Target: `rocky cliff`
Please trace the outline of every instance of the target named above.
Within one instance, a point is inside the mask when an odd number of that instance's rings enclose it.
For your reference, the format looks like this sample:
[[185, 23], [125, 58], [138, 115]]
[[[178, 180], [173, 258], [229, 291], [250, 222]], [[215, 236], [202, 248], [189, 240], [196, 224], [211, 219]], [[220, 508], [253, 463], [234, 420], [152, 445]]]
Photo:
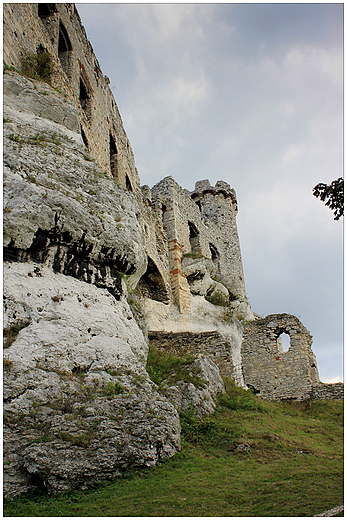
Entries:
[[127, 302], [127, 289], [123, 277], [142, 269], [146, 262], [142, 232], [138, 219], [139, 207], [133, 194], [106, 177], [90, 159], [81, 138], [76, 110], [48, 85], [9, 72], [5, 74], [4, 154], [5, 336], [4, 381], [4, 432], [5, 494], [12, 496], [39, 484], [52, 491], [86, 486], [121, 473], [129, 467], [155, 464], [158, 460], [174, 454], [180, 445], [180, 425], [177, 411], [156, 389], [145, 369], [148, 346]]

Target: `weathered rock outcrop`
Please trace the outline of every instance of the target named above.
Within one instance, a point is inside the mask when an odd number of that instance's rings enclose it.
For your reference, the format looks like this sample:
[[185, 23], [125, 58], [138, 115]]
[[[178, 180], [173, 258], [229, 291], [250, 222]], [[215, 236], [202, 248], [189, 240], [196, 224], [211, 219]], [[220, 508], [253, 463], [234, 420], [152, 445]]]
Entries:
[[11, 346], [5, 350], [4, 412], [5, 416], [5, 491], [9, 497], [40, 483], [51, 491], [83, 487], [122, 473], [130, 467], [151, 465], [163, 458], [174, 455], [180, 444], [180, 428], [177, 413], [167, 400], [158, 394], [144, 367], [147, 346], [125, 300], [117, 301], [107, 291], [63, 275], [52, 273], [51, 269], [30, 263], [10, 263], [5, 265], [5, 308], [8, 321], [25, 325]]
[[[148, 466], [175, 453], [180, 447], [180, 426], [177, 412], [166, 398], [158, 394], [145, 369], [148, 346], [127, 302], [127, 289], [122, 276], [145, 272], [147, 262], [142, 229], [138, 219], [139, 208], [134, 195], [105, 176], [89, 157], [78, 131], [76, 110], [48, 85], [26, 79], [11, 71], [5, 75], [4, 186], [5, 303], [4, 424], [5, 495], [11, 497], [40, 484], [50, 491], [83, 488], [126, 471], [130, 467]], [[41, 97], [44, 103], [37, 113]]]
[[201, 416], [212, 413], [216, 407], [216, 397], [218, 393], [225, 393], [225, 387], [218, 368], [208, 357], [199, 354], [187, 369], [194, 379], [200, 380], [200, 382], [177, 381], [174, 385], [165, 384], [164, 380], [161, 392], [166, 396], [179, 412], [183, 412], [187, 411], [196, 416]]
[[[138, 220], [139, 207], [133, 194], [118, 185], [98, 168], [88, 155], [80, 134], [68, 129], [65, 125], [77, 127], [69, 123], [78, 120], [76, 111], [71, 104], [46, 84], [24, 78], [15, 73], [5, 73], [4, 88], [5, 117], [4, 140], [4, 233], [5, 259], [23, 261], [44, 262], [52, 266], [54, 270], [106, 288], [118, 299], [121, 293], [121, 279], [119, 271], [129, 275], [146, 269], [147, 257], [144, 250], [143, 232]], [[39, 94], [45, 100], [48, 109], [38, 111], [51, 119], [38, 117], [36, 107]]]

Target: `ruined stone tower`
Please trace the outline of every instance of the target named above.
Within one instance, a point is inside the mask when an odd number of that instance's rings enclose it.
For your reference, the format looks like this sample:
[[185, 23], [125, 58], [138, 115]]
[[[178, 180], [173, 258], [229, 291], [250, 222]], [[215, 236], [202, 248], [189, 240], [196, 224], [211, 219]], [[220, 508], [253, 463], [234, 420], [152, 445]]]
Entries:
[[174, 303], [178, 306], [181, 313], [190, 313], [190, 293], [225, 300], [224, 302], [245, 301], [246, 297], [243, 270], [236, 223], [237, 204], [235, 191], [225, 182], [219, 180], [213, 188], [207, 180], [197, 182], [194, 191], [190, 193], [180, 187], [172, 177], [164, 179], [152, 188], [152, 204], [161, 217], [162, 226], [168, 245], [168, 260], [170, 272], [170, 280]]
[[123, 127], [121, 117], [109, 86], [109, 79], [103, 75], [97, 59], [89, 42], [75, 5], [71, 3], [25, 3], [15, 4], [3, 3], [4, 33], [3, 57], [6, 67], [21, 70], [27, 57], [34, 56], [47, 51], [53, 59], [54, 72], [49, 81], [78, 111], [81, 136], [91, 155], [105, 172], [123, 186], [137, 194], [139, 193], [139, 179], [129, 141]]

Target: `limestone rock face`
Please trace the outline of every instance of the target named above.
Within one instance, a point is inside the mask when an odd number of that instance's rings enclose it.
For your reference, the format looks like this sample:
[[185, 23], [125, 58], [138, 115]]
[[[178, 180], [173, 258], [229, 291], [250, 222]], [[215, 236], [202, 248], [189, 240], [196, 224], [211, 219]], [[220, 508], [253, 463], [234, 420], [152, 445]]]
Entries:
[[[5, 74], [4, 183], [4, 235], [5, 259], [43, 263], [52, 266], [54, 270], [107, 289], [118, 299], [121, 294], [121, 283], [119, 271], [129, 275], [145, 271], [147, 262], [144, 246], [143, 232], [138, 219], [139, 208], [133, 193], [118, 185], [95, 165], [88, 155], [80, 134], [76, 132], [77, 113], [73, 106], [66, 102], [50, 87], [37, 81], [26, 79], [15, 73]], [[38, 101], [37, 96], [49, 101], [50, 111], [39, 110], [44, 116], [53, 117], [54, 121], [37, 116], [33, 111]], [[29, 103], [31, 93], [34, 101]]]
[[72, 106], [61, 96], [57, 96], [57, 92], [46, 84], [34, 81], [19, 75], [14, 72], [7, 72], [4, 76], [4, 105], [9, 106], [14, 110], [37, 116], [64, 126], [73, 132], [80, 133], [80, 123], [75, 109], [71, 110]]
[[228, 306], [234, 317], [238, 319], [253, 320], [254, 316], [249, 304], [245, 301], [234, 300], [229, 302], [229, 291], [226, 286], [215, 279], [216, 275], [216, 268], [213, 262], [206, 258], [194, 258], [184, 257], [182, 263], [182, 269], [184, 274], [187, 278], [190, 288], [191, 294], [204, 296], [206, 300], [223, 306]]
[[5, 294], [4, 425], [5, 496], [12, 497], [34, 487], [43, 486], [51, 492], [85, 487], [118, 475], [131, 468], [151, 465], [163, 458], [172, 456], [180, 447], [180, 425], [177, 412], [166, 398], [158, 394], [145, 369], [147, 344], [127, 302], [127, 288], [124, 278], [142, 275], [147, 265], [143, 233], [139, 218], [139, 206], [132, 192], [116, 184], [113, 179], [99, 169], [88, 155], [79, 132], [78, 114], [74, 107], [49, 86], [11, 72], [5, 74], [4, 141], [4, 198]]
[[10, 497], [42, 484], [51, 492], [85, 487], [120, 474], [130, 467], [150, 466], [163, 458], [174, 455], [180, 445], [180, 426], [177, 412], [167, 400], [158, 394], [145, 369], [147, 346], [124, 297], [119, 302], [106, 290], [58, 273], [54, 274], [50, 268], [28, 263], [6, 263], [5, 268], [5, 330], [15, 323], [25, 325], [10, 346], [5, 349], [4, 374], [4, 425], [5, 494]]
[[212, 413], [215, 409], [216, 405], [215, 398], [218, 393], [225, 393], [225, 388], [218, 367], [207, 357], [200, 354], [191, 365], [188, 370], [196, 377], [202, 380], [202, 385], [197, 385], [183, 381], [179, 381], [174, 385], [164, 387], [164, 394], [176, 408], [181, 412], [188, 411], [194, 415], [201, 416]]

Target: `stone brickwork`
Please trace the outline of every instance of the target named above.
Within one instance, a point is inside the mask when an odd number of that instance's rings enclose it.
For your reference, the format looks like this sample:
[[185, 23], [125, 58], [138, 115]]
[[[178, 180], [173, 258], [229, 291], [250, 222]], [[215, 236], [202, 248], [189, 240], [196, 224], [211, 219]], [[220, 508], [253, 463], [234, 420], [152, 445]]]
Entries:
[[[246, 324], [244, 332], [244, 338], [241, 349], [244, 380], [246, 385], [250, 387], [263, 398], [272, 400], [291, 399], [303, 399], [310, 398], [313, 387], [319, 383], [317, 364], [315, 356], [311, 349], [312, 337], [309, 332], [295, 316], [284, 314], [275, 314]], [[285, 353], [279, 337], [284, 333], [288, 334], [290, 339], [290, 347]]]
[[16, 4], [4, 3], [3, 7], [4, 31], [3, 57], [5, 66], [21, 70], [23, 58], [28, 54], [33, 55], [45, 50], [51, 54], [54, 64], [54, 71], [51, 77], [51, 85], [73, 104], [78, 111], [81, 135], [90, 154], [104, 171], [121, 185], [138, 194], [139, 190], [139, 178], [135, 166], [133, 153], [112, 93], [109, 87], [109, 79], [103, 74], [86, 34], [75, 5], [63, 3], [49, 4], [22, 3]]
[[[215, 187], [210, 186], [209, 180], [197, 182], [195, 191], [191, 193], [181, 188], [172, 177], [167, 177], [154, 186], [150, 192], [152, 211], [161, 218], [162, 228], [167, 240], [171, 287], [174, 302], [179, 308], [182, 313], [190, 313], [190, 293], [203, 295], [208, 297], [217, 293], [225, 297], [227, 302], [245, 302], [246, 296], [242, 263], [236, 224], [237, 206], [235, 191], [226, 183], [222, 181], [218, 181]], [[197, 288], [196, 281], [205, 277], [205, 281]], [[200, 274], [202, 262], [204, 273]]]
[[149, 331], [149, 342], [159, 350], [164, 350], [172, 353], [178, 356], [182, 356], [188, 353], [195, 355], [202, 354], [209, 357], [218, 367], [221, 375], [234, 379], [235, 373], [235, 368], [233, 364], [231, 353], [230, 344], [221, 334], [216, 331], [196, 333], [189, 332], [175, 333]]
[[320, 383], [317, 385], [313, 386], [312, 391], [310, 397], [312, 399], [344, 399], [344, 383], [330, 383], [332, 384], [324, 383]]

